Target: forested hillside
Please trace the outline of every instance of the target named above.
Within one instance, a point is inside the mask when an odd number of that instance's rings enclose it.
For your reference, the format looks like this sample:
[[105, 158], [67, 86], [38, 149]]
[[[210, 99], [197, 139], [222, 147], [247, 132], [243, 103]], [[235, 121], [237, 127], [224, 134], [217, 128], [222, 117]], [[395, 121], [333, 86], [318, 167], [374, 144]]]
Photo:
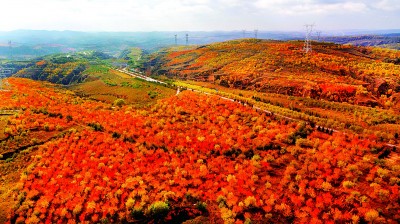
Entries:
[[[192, 223], [287, 223], [291, 222], [302, 223], [354, 222], [395, 223], [399, 218], [399, 165], [395, 159], [389, 159], [390, 149], [372, 136], [362, 140], [357, 135], [338, 133], [330, 135], [319, 132], [303, 122], [288, 122], [219, 97], [185, 91], [178, 95], [159, 101], [151, 107], [144, 109], [135, 109], [129, 106], [114, 107], [110, 104], [78, 97], [71, 92], [26, 79], [10, 78], [11, 90], [0, 95], [0, 110], [13, 111], [14, 115], [7, 117], [1, 147], [0, 171], [3, 177], [0, 194], [2, 200], [7, 199], [0, 214], [8, 211], [10, 223], [66, 222], [157, 223], [171, 222], [180, 223], [188, 220]], [[20, 175], [15, 176], [19, 169], [23, 169]]]
[[352, 46], [313, 42], [313, 52], [306, 55], [302, 49], [304, 42], [294, 41], [285, 42], [248, 39], [211, 44], [185, 50], [168, 49], [154, 54], [152, 60], [147, 65], [151, 72], [185, 80], [203, 81], [230, 88], [253, 90], [260, 92], [275, 93], [292, 96], [304, 97], [369, 106], [379, 106], [388, 108], [399, 103], [400, 93], [400, 68], [399, 61], [400, 51], [377, 48], [356, 47]]
[[48, 81], [53, 83], [66, 85], [83, 82], [88, 76], [84, 71], [92, 65], [100, 64], [104, 64], [104, 60], [112, 58], [110, 56], [102, 52], [96, 51], [86, 51], [70, 54], [60, 54], [50, 55], [32, 60], [28, 63], [27, 63], [26, 67], [18, 71], [14, 76], [17, 77], [28, 78], [36, 80], [44, 81]]

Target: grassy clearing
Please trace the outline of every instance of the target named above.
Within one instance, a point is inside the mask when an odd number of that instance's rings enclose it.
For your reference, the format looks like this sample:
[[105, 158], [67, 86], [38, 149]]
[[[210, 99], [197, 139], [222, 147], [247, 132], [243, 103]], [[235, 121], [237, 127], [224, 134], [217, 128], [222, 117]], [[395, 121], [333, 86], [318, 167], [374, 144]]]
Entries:
[[129, 54], [127, 55], [129, 58], [128, 65], [132, 68], [139, 68], [143, 67], [143, 52], [140, 48], [136, 48], [136, 47], [131, 49]]
[[140, 107], [150, 105], [154, 103], [159, 99], [171, 96], [175, 94], [175, 90], [156, 84], [147, 82], [130, 76], [126, 74], [110, 69], [103, 65], [94, 65], [85, 71], [91, 78], [86, 82], [71, 87], [71, 90], [96, 100], [111, 103], [117, 99], [124, 99], [126, 103]]

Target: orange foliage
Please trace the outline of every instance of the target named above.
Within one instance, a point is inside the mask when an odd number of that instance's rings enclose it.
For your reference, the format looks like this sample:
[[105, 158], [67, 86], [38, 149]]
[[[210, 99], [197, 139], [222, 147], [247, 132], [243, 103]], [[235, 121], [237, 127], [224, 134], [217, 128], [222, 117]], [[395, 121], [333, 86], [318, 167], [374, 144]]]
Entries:
[[[28, 222], [64, 223], [69, 220], [96, 222], [100, 221], [119, 222], [132, 221], [157, 222], [159, 217], [153, 214], [156, 206], [168, 201], [168, 210], [162, 221], [174, 221], [174, 215], [185, 209], [187, 216], [208, 215], [198, 206], [206, 202], [210, 220], [241, 223], [248, 219], [263, 222], [283, 222], [316, 223], [332, 221], [339, 222], [351, 222], [353, 217], [381, 219], [393, 224], [399, 217], [399, 194], [397, 177], [400, 171], [398, 164], [381, 163], [374, 152], [384, 147], [372, 140], [336, 134], [331, 136], [313, 132], [306, 137], [312, 144], [312, 148], [295, 145], [287, 140], [302, 129], [296, 124], [281, 122], [256, 112], [250, 108], [212, 96], [201, 95], [188, 91], [176, 96], [162, 100], [147, 110], [134, 110], [126, 106], [114, 108], [107, 104], [77, 97], [60, 90], [44, 87], [38, 82], [16, 78], [8, 80], [12, 87], [11, 93], [0, 94], [0, 108], [24, 109], [9, 125], [17, 132], [17, 125], [22, 125], [26, 128], [43, 128], [42, 124], [57, 125], [66, 131], [64, 135], [41, 146], [32, 166], [21, 175], [21, 181], [16, 193], [20, 202], [11, 215], [10, 223], [16, 220]], [[350, 189], [344, 187], [344, 181], [354, 182]], [[367, 179], [359, 175], [370, 175]]]

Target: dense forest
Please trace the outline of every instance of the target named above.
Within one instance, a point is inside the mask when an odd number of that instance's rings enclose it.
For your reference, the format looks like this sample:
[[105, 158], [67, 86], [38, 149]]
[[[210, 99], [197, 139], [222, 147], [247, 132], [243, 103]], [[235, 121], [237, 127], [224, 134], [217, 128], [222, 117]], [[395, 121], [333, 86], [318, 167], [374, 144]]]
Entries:
[[[10, 163], [21, 162], [19, 154], [28, 154], [32, 155], [28, 166], [12, 189], [15, 194], [9, 223], [68, 222], [148, 222], [152, 223], [192, 221], [198, 223], [245, 223], [286, 222], [313, 223], [348, 222], [380, 222], [395, 223], [399, 218], [399, 163], [387, 157], [388, 148], [372, 136], [364, 140], [352, 134], [325, 134], [315, 130], [305, 123], [289, 122], [275, 118], [222, 98], [188, 91], [161, 101], [146, 109], [134, 109], [129, 106], [116, 106], [78, 97], [71, 92], [30, 80], [13, 78], [8, 80], [13, 89], [0, 95], [0, 108], [21, 111], [8, 119], [2, 143], [2, 158]], [[25, 144], [35, 147], [20, 153], [18, 147]], [[42, 143], [41, 138], [49, 139]]]

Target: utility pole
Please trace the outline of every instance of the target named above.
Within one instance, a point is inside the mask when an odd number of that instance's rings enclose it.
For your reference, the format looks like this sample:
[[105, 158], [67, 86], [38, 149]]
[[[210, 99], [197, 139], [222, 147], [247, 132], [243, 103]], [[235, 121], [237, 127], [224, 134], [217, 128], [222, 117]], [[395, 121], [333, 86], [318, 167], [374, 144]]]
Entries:
[[177, 45], [177, 34], [174, 35], [175, 39], [175, 45]]
[[255, 39], [257, 39], [258, 33], [258, 29], [255, 29], [254, 31]]
[[186, 45], [188, 45], [188, 39], [189, 35], [187, 33], [186, 35]]
[[306, 29], [306, 33], [304, 45], [303, 49], [305, 52], [307, 54], [312, 52], [311, 39], [311, 35], [313, 28], [316, 25], [312, 24], [308, 24], [304, 25]]

